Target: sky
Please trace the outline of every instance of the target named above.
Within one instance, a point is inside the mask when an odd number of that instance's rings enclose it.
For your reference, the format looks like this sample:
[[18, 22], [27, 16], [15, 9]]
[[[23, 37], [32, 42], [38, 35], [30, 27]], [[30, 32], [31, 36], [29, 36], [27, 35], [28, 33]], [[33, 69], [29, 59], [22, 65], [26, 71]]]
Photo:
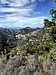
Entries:
[[49, 11], [50, 11], [51, 8], [56, 8], [56, 3], [55, 3], [51, 0], [0, 0], [0, 27], [11, 28], [19, 28], [32, 27], [32, 28], [41, 27], [39, 28], [43, 27], [43, 21], [44, 19], [48, 19], [51, 20], [51, 16]]

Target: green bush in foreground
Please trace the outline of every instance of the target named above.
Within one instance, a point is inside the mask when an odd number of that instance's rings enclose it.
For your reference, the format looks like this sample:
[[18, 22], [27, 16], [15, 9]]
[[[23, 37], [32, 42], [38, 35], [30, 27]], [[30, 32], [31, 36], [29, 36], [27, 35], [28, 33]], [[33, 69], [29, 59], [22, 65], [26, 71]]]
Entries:
[[[47, 19], [44, 20], [44, 26], [43, 31], [44, 29], [45, 33], [42, 39], [37, 42], [33, 43], [34, 42], [30, 42], [30, 39], [32, 38], [27, 37], [27, 43], [24, 47], [23, 45], [23, 51], [26, 53], [24, 54], [29, 54], [27, 53], [32, 54], [37, 54], [35, 55], [40, 56], [46, 59], [55, 59], [56, 57], [56, 22], [55, 24], [56, 20], [56, 16], [55, 18], [56, 15], [54, 16], [52, 15], [56, 14], [56, 11], [56, 10], [51, 10], [52, 20], [53, 21], [50, 21]], [[53, 20], [54, 18], [54, 22]]]

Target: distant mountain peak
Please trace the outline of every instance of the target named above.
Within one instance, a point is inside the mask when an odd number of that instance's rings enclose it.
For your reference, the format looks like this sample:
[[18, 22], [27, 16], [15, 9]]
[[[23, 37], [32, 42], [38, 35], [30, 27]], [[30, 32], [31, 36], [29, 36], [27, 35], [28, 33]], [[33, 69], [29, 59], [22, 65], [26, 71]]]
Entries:
[[33, 29], [31, 27], [27, 27], [24, 29]]

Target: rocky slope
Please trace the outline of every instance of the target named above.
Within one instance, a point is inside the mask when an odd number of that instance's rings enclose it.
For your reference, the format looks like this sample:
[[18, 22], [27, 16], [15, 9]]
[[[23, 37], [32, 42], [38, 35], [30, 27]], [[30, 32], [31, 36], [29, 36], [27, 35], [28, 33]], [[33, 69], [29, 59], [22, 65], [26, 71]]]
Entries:
[[15, 56], [9, 60], [7, 64], [6, 64], [2, 62], [0, 62], [0, 75], [56, 75], [56, 62], [54, 61], [49, 61], [51, 60], [45, 61], [41, 61], [43, 60], [36, 59], [34, 55], [30, 55], [26, 56]]
[[41, 30], [41, 28], [36, 28], [24, 27], [26, 28], [19, 29], [15, 29], [16, 34], [27, 34], [33, 32], [37, 30]]

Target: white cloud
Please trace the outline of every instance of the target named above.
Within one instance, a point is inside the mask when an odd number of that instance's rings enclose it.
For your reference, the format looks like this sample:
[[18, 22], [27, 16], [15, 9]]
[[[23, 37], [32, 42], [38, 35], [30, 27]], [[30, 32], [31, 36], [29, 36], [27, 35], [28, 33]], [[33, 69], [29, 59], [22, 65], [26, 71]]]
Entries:
[[6, 3], [17, 6], [22, 6], [35, 2], [37, 0], [0, 0], [1, 3], [4, 4]]
[[43, 20], [49, 17], [42, 16], [42, 17], [29, 18], [19, 17], [17, 20], [17, 22], [23, 25], [33, 27], [40, 27], [41, 26], [42, 28], [43, 24]]
[[0, 12], [15, 12], [17, 10], [14, 8], [0, 8]]
[[[9, 3], [9, 7], [10, 6], [12, 7], [10, 8], [5, 8], [7, 7], [3, 8], [0, 8], [0, 11], [3, 12], [16, 12], [15, 15], [16, 13], [19, 17], [19, 15], [24, 16], [30, 16], [33, 11], [33, 9], [31, 7], [27, 8], [22, 7], [26, 5], [26, 7], [28, 3], [29, 4], [35, 2], [37, 0], [4, 0], [5, 1], [1, 0], [1, 1], [6, 3], [6, 1], [8, 2], [8, 1], [12, 1], [13, 2], [14, 1], [14, 3], [10, 3], [12, 4]], [[21, 6], [17, 8], [13, 8], [16, 6]], [[21, 7], [23, 8], [20, 8]], [[11, 14], [10, 13], [10, 15], [11, 15]]]
[[[11, 3], [10, 6], [12, 6], [12, 8], [0, 8], [0, 10], [1, 12], [16, 12], [12, 14], [6, 14], [6, 15], [5, 14], [3, 15], [2, 16], [0, 15], [0, 17], [5, 17], [5, 19], [4, 18], [2, 18], [2, 20], [0, 20], [1, 22], [0, 23], [2, 22], [5, 23], [6, 22], [10, 24], [10, 22], [13, 22], [14, 21], [17, 22], [17, 26], [19, 26], [19, 23], [23, 28], [24, 26], [30, 26], [30, 27], [39, 27], [43, 25], [43, 19], [47, 18], [48, 17], [42, 16], [40, 17], [40, 16], [39, 17], [33, 17], [33, 18], [29, 17], [30, 16], [32, 15], [32, 13], [35, 13], [35, 11], [33, 9], [34, 8], [34, 3], [36, 0], [9, 0], [15, 3]], [[33, 3], [33, 7], [24, 8], [23, 6], [24, 6], [31, 3], [32, 4]], [[22, 6], [23, 8], [20, 9], [20, 8], [14, 8], [13, 6], [20, 6], [21, 7]], [[37, 13], [40, 14], [39, 10]], [[39, 0], [39, 1], [44, 1], [44, 0]], [[4, 0], [4, 2], [7, 2]], [[25, 16], [28, 16], [28, 17], [25, 17]], [[14, 26], [16, 26], [16, 24]], [[8, 3], [8, 0], [7, 0]], [[1, 18], [0, 18], [1, 19]], [[11, 26], [11, 25], [10, 25]]]

